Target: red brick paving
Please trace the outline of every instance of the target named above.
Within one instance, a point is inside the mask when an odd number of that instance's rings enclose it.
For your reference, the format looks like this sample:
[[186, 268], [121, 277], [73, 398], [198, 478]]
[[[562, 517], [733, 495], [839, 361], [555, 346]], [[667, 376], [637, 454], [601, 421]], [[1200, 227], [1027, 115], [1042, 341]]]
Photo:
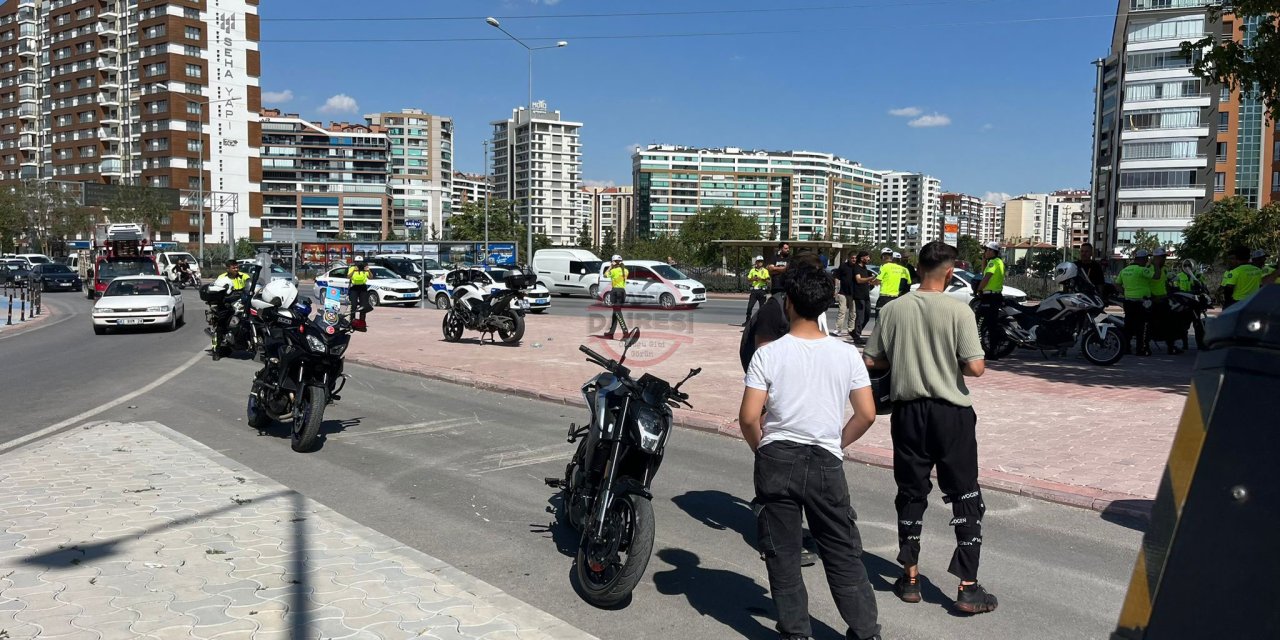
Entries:
[[[1195, 355], [1126, 358], [1113, 367], [1095, 367], [1076, 354], [1045, 359], [1035, 352], [1020, 352], [1007, 360], [989, 363], [987, 375], [970, 383], [979, 422], [980, 461], [984, 486], [1088, 508], [1131, 507], [1133, 503], [1111, 504], [1115, 500], [1137, 500], [1139, 514], [1144, 501], [1154, 496], [1183, 405]], [[461, 343], [445, 343], [441, 333], [442, 311], [383, 308], [370, 314], [370, 332], [356, 336], [347, 355], [356, 362], [482, 388], [573, 404], [581, 403], [580, 386], [598, 370], [578, 353], [579, 343], [605, 353], [611, 343], [587, 333], [599, 333], [607, 312], [593, 319], [529, 315], [524, 339], [518, 347], [477, 343], [478, 334], [468, 332]], [[737, 436], [736, 414], [743, 384], [738, 355], [739, 327], [687, 322], [685, 314], [656, 311], [631, 315], [630, 321], [642, 327], [642, 340], [628, 364], [675, 382], [695, 365], [704, 371], [685, 386], [696, 409], [676, 411], [681, 425]], [[869, 433], [846, 452], [851, 459], [884, 466], [891, 460], [887, 417], [881, 417]]]

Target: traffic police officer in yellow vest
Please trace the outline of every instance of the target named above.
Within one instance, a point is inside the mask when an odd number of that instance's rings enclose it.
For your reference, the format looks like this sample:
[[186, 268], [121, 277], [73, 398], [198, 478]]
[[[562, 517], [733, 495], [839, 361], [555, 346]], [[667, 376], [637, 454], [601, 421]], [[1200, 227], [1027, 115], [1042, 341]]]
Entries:
[[886, 247], [881, 252], [882, 263], [879, 275], [881, 283], [879, 296], [876, 306], [877, 311], [893, 300], [910, 291], [911, 279], [908, 270], [896, 261], [902, 260], [902, 255]]
[[753, 267], [748, 273], [747, 279], [750, 289], [750, 298], [743, 327], [747, 325], [757, 304], [762, 307], [767, 299], [771, 278], [769, 271], [765, 268], [763, 255], [756, 255]]
[[1224, 310], [1234, 304], [1246, 300], [1259, 290], [1264, 278], [1262, 270], [1250, 262], [1250, 252], [1246, 249], [1241, 247], [1233, 250], [1227, 257], [1228, 269], [1222, 281], [1222, 294]]
[[1003, 287], [1006, 271], [1005, 265], [1000, 255], [1001, 246], [999, 242], [994, 241], [984, 244], [984, 255], [985, 265], [982, 279], [977, 287], [979, 303], [978, 308], [986, 341], [986, 358], [996, 360], [1005, 337], [1003, 328], [999, 325], [1000, 313], [1003, 307]]
[[357, 309], [361, 312], [359, 317], [363, 318], [369, 307], [369, 288], [368, 284], [371, 274], [363, 256], [355, 256], [352, 266], [348, 269], [347, 276], [349, 282], [348, 293], [351, 316], [354, 320]]
[[1137, 339], [1136, 355], [1148, 357], [1151, 353], [1149, 341], [1151, 297], [1151, 279], [1153, 272], [1148, 266], [1149, 252], [1145, 250], [1138, 250], [1134, 255], [1134, 262], [1122, 269], [1117, 276], [1117, 284], [1124, 299], [1123, 305], [1125, 325], [1127, 334], [1125, 347], [1128, 348], [1128, 338]]
[[611, 266], [604, 272], [610, 282], [611, 288], [608, 293], [608, 301], [613, 310], [610, 328], [604, 336], [608, 339], [614, 339], [615, 330], [620, 324], [625, 337], [629, 333], [622, 311], [626, 298], [626, 283], [629, 273], [623, 264], [622, 257], [616, 254], [611, 257]]
[[1152, 264], [1147, 268], [1150, 273], [1152, 303], [1150, 321], [1150, 327], [1155, 339], [1165, 341], [1167, 350], [1170, 355], [1179, 355], [1183, 351], [1176, 347], [1174, 338], [1171, 334], [1170, 319], [1171, 312], [1167, 289], [1169, 273], [1166, 267], [1166, 250], [1158, 247], [1153, 253]]
[[[226, 271], [216, 278], [210, 288], [223, 290], [228, 293], [225, 304], [230, 305], [236, 295], [242, 294], [250, 279], [249, 275], [239, 271], [239, 262], [233, 259], [225, 261]], [[219, 349], [219, 338], [227, 332], [232, 314], [228, 312], [215, 314], [212, 342], [212, 359], [216, 361], [222, 357], [221, 349]]]

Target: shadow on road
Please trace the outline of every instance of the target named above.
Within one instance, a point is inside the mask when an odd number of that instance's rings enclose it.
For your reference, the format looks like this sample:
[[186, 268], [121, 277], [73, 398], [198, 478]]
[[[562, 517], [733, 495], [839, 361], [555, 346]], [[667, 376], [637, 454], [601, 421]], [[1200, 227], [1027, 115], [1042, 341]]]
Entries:
[[1149, 526], [1150, 513], [1155, 501], [1147, 499], [1135, 499], [1131, 500], [1114, 500], [1099, 516], [1105, 521], [1137, 531], [1145, 533]]
[[1093, 365], [1073, 351], [1062, 357], [1051, 354], [1046, 358], [1037, 353], [1023, 350], [1003, 359], [987, 362], [988, 367], [993, 370], [1040, 378], [1051, 382], [1099, 388], [1137, 388], [1184, 396], [1188, 393], [1190, 380], [1196, 357], [1195, 351], [1177, 356], [1160, 355], [1145, 357], [1127, 355], [1116, 365], [1105, 367]]
[[[314, 453], [323, 449], [329, 435], [343, 432], [350, 428], [358, 426], [362, 423], [363, 417], [340, 420], [334, 419], [327, 419], [322, 422], [316, 447], [310, 452]], [[267, 428], [258, 430], [259, 435], [273, 437], [288, 440], [292, 438], [292, 422], [273, 422]]]

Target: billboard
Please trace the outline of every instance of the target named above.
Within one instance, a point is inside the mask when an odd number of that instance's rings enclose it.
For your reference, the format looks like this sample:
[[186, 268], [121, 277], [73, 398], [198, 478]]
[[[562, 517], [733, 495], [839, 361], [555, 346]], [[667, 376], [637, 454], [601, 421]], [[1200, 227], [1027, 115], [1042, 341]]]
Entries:
[[958, 246], [959, 224], [958, 216], [946, 216], [944, 219], [944, 225], [943, 242], [949, 245], [954, 246]]

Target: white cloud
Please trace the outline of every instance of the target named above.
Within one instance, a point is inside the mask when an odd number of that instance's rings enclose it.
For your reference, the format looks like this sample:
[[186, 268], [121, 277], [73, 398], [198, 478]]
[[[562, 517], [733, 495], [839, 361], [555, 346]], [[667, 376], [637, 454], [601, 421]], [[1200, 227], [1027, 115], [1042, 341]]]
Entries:
[[594, 188], [608, 188], [617, 186], [615, 181], [611, 180], [584, 180], [582, 186]]
[[898, 117], [913, 117], [920, 116], [923, 112], [922, 108], [911, 106], [901, 108], [891, 109], [888, 113], [893, 116]]
[[983, 125], [982, 126], [980, 130], [983, 132], [991, 131], [995, 128], [993, 124], [988, 123]]
[[261, 94], [262, 101], [265, 103], [280, 104], [289, 102], [293, 100], [294, 96], [293, 92], [287, 89], [286, 90], [277, 92], [268, 91]]
[[940, 127], [946, 126], [951, 124], [951, 120], [947, 115], [936, 113], [925, 115], [910, 121], [907, 125], [914, 128]]
[[318, 111], [325, 114], [356, 113], [360, 110], [357, 101], [353, 98], [345, 94], [338, 94], [329, 98], [324, 105], [319, 108]]
[[548, 6], [553, 6], [559, 4], [560, 0], [531, 0], [531, 3], [536, 5], [541, 4]]
[[1011, 194], [1002, 192], [986, 192], [982, 197], [982, 201], [997, 204], [1001, 204], [1015, 197]]

